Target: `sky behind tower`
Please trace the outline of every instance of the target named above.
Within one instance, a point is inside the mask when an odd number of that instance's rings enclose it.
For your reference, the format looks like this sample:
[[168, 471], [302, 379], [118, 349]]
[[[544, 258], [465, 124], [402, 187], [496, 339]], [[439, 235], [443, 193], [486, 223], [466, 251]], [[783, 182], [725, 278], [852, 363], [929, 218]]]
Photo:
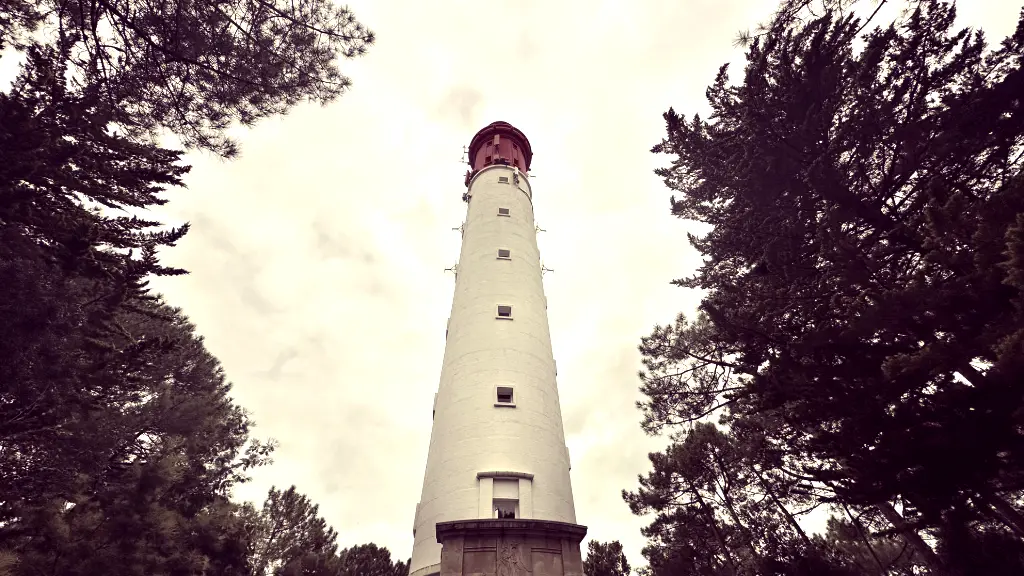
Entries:
[[[228, 163], [198, 152], [189, 156], [188, 190], [176, 191], [160, 213], [172, 223], [192, 222], [192, 232], [162, 260], [191, 271], [190, 276], [159, 280], [153, 285], [191, 318], [234, 384], [233, 396], [259, 423], [253, 434], [279, 440], [274, 464], [255, 472], [254, 481], [236, 491], [238, 498], [260, 502], [271, 485], [296, 487], [316, 502], [344, 546], [370, 542], [386, 546], [402, 561], [411, 553], [413, 513], [420, 494], [454, 278], [443, 270], [458, 262], [460, 225], [464, 214], [462, 149], [478, 129], [496, 120], [508, 121], [528, 135], [534, 151], [532, 187], [543, 263], [554, 271], [544, 277], [578, 522], [589, 527], [588, 539], [622, 541], [631, 564], [640, 565], [644, 519], [632, 516], [619, 494], [650, 468], [646, 454], [665, 445], [639, 430], [637, 343], [653, 326], [694, 310], [701, 295], [668, 284], [692, 273], [701, 260], [685, 237], [702, 229], [669, 216], [669, 192], [652, 171], [668, 160], [648, 152], [665, 134], [661, 114], [671, 106], [688, 115], [709, 112], [703, 93], [721, 64], [731, 61], [734, 80], [741, 74], [743, 51], [733, 45], [737, 33], [768, 19], [775, 0], [558, 1], [426, 2], [355, 0], [349, 4], [359, 20], [378, 34], [366, 57], [341, 65], [354, 84], [350, 92], [330, 106], [303, 105], [284, 116], [238, 132], [242, 156]], [[960, 3], [960, 24], [983, 28], [992, 43], [1012, 32], [1021, 3], [1007, 0], [972, 0]]]

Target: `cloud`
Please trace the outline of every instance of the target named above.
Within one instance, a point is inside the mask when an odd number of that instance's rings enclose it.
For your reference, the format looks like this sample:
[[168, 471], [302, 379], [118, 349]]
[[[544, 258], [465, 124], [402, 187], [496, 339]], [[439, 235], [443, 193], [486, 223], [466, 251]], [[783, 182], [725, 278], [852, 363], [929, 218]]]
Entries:
[[443, 120], [456, 121], [459, 127], [468, 131], [475, 131], [479, 122], [479, 109], [484, 97], [477, 89], [464, 85], [459, 85], [451, 88], [441, 99], [437, 107], [437, 114]]
[[[654, 326], [694, 309], [701, 295], [669, 285], [670, 280], [691, 274], [701, 261], [685, 238], [698, 227], [668, 215], [668, 191], [652, 171], [667, 161], [648, 152], [664, 135], [663, 111], [707, 114], [704, 92], [721, 63], [734, 62], [734, 76], [742, 69], [742, 53], [732, 45], [736, 33], [766, 18], [773, 4], [750, 0], [503, 2], [420, 3], [358, 0], [351, 7], [380, 36], [365, 58], [342, 65], [355, 84], [350, 92], [330, 107], [302, 105], [286, 116], [240, 131], [242, 158], [227, 163], [193, 153], [187, 191], [174, 191], [158, 214], [172, 221], [192, 221], [193, 229], [178, 247], [160, 254], [168, 264], [191, 270], [190, 276], [155, 280], [153, 285], [190, 316], [234, 384], [233, 395], [256, 419], [255, 435], [281, 441], [274, 465], [255, 471], [253, 482], [238, 489], [237, 498], [261, 501], [270, 485], [296, 486], [311, 497], [338, 532], [341, 546], [374, 541], [404, 559], [411, 553], [413, 512], [419, 499], [452, 294], [452, 276], [442, 271], [458, 260], [459, 226], [464, 216], [461, 152], [477, 129], [497, 119], [509, 121], [528, 134], [535, 151], [534, 203], [543, 262], [556, 272], [544, 276], [578, 521], [588, 526], [590, 538], [622, 541], [631, 564], [640, 565], [644, 519], [632, 516], [620, 497], [650, 467], [646, 455], [666, 442], [643, 434], [637, 409], [638, 340]], [[1016, 7], [971, 4], [972, 16], [995, 40], [1012, 31]]]
[[298, 352], [293, 348], [287, 348], [277, 354], [272, 363], [270, 368], [265, 371], [267, 379], [276, 380], [282, 376], [282, 370], [289, 361], [298, 357]]
[[314, 220], [312, 226], [315, 236], [315, 245], [319, 253], [325, 260], [336, 259], [342, 260], [355, 259], [366, 265], [373, 265], [376, 261], [376, 256], [369, 250], [361, 247], [343, 234], [334, 230], [319, 220]]

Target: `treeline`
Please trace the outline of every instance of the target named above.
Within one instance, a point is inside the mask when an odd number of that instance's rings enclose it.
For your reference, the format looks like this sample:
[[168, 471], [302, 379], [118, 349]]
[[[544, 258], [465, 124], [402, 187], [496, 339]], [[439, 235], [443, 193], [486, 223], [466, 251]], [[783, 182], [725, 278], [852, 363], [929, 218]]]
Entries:
[[32, 2], [13, 0], [0, 3], [0, 47], [15, 47], [26, 59], [10, 91], [0, 94], [0, 575], [405, 575], [409, 567], [373, 544], [338, 551], [334, 534], [304, 495], [272, 489], [262, 509], [231, 502], [231, 491], [255, 467], [268, 463], [274, 445], [249, 438], [250, 417], [232, 402], [223, 370], [180, 310], [170, 306], [146, 286], [148, 278], [185, 273], [160, 263], [158, 252], [182, 239], [189, 226], [171, 228], [137, 215], [166, 201], [163, 195], [182, 184], [181, 152], [155, 146], [152, 136], [169, 129], [187, 146], [230, 156], [237, 148], [224, 134], [225, 127], [280, 113], [305, 98], [326, 102], [338, 96], [349, 84], [332, 63], [337, 56], [358, 56], [374, 38], [346, 10], [322, 0], [237, 2]]
[[[1024, 203], [1024, 69], [1024, 12], [1014, 34], [991, 48], [979, 30], [954, 29], [954, 5], [937, 0], [912, 0], [894, 22], [878, 25], [878, 2], [859, 18], [842, 3], [786, 0], [769, 23], [747, 37], [746, 66], [738, 83], [730, 83], [724, 65], [706, 95], [713, 111], [709, 119], [666, 112], [667, 136], [653, 151], [671, 156], [671, 166], [657, 170], [673, 193], [671, 212], [682, 219], [710, 224], [710, 233], [688, 238], [704, 259], [695, 274], [674, 283], [706, 292], [697, 314], [655, 329], [641, 344], [644, 430], [672, 434], [669, 448], [650, 457], [654, 469], [623, 495], [635, 514], [654, 514], [645, 551], [650, 575], [967, 575], [1024, 574]], [[805, 517], [814, 511], [829, 521], [823, 534], [808, 533]]]

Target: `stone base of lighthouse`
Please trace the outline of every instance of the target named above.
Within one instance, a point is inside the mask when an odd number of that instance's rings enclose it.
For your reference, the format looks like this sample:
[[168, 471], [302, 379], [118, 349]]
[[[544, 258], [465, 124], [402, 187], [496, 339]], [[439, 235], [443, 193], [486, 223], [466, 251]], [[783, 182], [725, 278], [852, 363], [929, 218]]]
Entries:
[[442, 546], [439, 576], [583, 576], [580, 544], [588, 531], [585, 526], [561, 522], [523, 519], [481, 519], [473, 520], [441, 522], [436, 525], [437, 540]]

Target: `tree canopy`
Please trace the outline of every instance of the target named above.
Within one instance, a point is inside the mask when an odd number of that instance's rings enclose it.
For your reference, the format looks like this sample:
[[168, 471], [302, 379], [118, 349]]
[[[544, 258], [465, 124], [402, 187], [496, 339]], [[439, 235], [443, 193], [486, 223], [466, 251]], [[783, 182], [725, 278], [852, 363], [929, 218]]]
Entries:
[[[182, 311], [167, 304], [146, 285], [149, 277], [178, 275], [185, 271], [160, 263], [159, 252], [174, 245], [189, 229], [125, 214], [162, 204], [187, 171], [179, 153], [109, 128], [116, 118], [99, 83], [73, 87], [66, 82], [70, 62], [51, 46], [27, 45], [25, 65], [9, 92], [0, 94], [0, 524], [0, 575], [19, 576], [173, 575], [264, 576], [269, 556], [276, 571], [298, 558], [336, 553], [335, 534], [317, 515], [317, 507], [293, 490], [271, 493], [265, 514], [231, 501], [232, 487], [248, 480], [248, 470], [268, 463], [275, 444], [249, 437], [250, 418], [230, 397], [231, 387], [221, 367]], [[268, 533], [266, 519], [299, 519], [293, 524], [274, 524]], [[374, 547], [374, 559], [389, 552]]]
[[[1019, 512], [1024, 468], [1024, 390], [1018, 385], [1024, 375], [1024, 258], [1023, 94], [1024, 12], [1015, 33], [991, 50], [981, 30], [954, 30], [954, 5], [936, 0], [917, 0], [893, 23], [874, 27], [836, 1], [817, 14], [806, 12], [807, 2], [785, 2], [771, 23], [750, 40], [741, 83], [731, 85], [726, 65], [706, 92], [713, 114], [707, 119], [666, 112], [667, 137], [652, 150], [672, 156], [671, 166], [657, 170], [673, 193], [670, 209], [679, 218], [710, 224], [710, 232], [689, 241], [705, 258], [697, 272], [674, 283], [706, 291], [697, 314], [657, 328], [641, 343], [644, 428], [652, 433], [679, 429], [679, 439], [664, 454], [652, 455], [654, 469], [632, 500], [641, 510], [690, 510], [689, 531], [706, 525], [704, 536], [667, 533], [665, 539], [694, 543], [697, 557], [718, 545], [718, 569], [741, 574], [743, 559], [726, 557], [730, 537], [743, 540], [752, 556], [774, 556], [739, 513], [680, 506], [671, 499], [695, 498], [709, 472], [688, 462], [698, 439], [721, 433], [733, 440], [713, 446], [745, 445], [753, 434], [756, 448], [734, 457], [739, 467], [773, 475], [795, 499], [847, 511], [863, 542], [892, 537], [932, 573], [969, 573], [982, 553], [1006, 561], [991, 573], [1019, 572], [1024, 519]], [[728, 458], [712, 471], [719, 485], [707, 488], [723, 500], [738, 483], [728, 476]], [[717, 417], [723, 433], [694, 424]], [[661, 557], [670, 545], [656, 542], [648, 557]], [[737, 535], [714, 526], [721, 512]], [[685, 479], [665, 487], [661, 476]], [[876, 570], [901, 570], [876, 563]]]
[[142, 2], [137, 0], [41, 1], [5, 0], [0, 8], [0, 48], [6, 45], [21, 49], [46, 48], [58, 55], [69, 71], [71, 90], [92, 91], [99, 104], [111, 114], [111, 121], [133, 136], [148, 136], [166, 128], [181, 137], [186, 146], [211, 150], [228, 157], [237, 153], [237, 145], [224, 133], [235, 122], [250, 126], [260, 119], [284, 113], [303, 99], [325, 104], [339, 97], [352, 82], [338, 70], [337, 59], [361, 56], [374, 41], [374, 34], [357, 21], [349, 9], [326, 0], [239, 0]]
[[587, 555], [583, 562], [583, 571], [586, 576], [627, 576], [632, 572], [625, 556], [621, 544], [617, 541], [602, 543], [592, 539], [588, 544]]
[[288, 563], [307, 555], [318, 557], [332, 557], [337, 550], [336, 533], [318, 514], [318, 507], [305, 496], [296, 492], [295, 485], [284, 491], [272, 487], [254, 524], [253, 539], [254, 553], [253, 558], [254, 574], [271, 576]]

